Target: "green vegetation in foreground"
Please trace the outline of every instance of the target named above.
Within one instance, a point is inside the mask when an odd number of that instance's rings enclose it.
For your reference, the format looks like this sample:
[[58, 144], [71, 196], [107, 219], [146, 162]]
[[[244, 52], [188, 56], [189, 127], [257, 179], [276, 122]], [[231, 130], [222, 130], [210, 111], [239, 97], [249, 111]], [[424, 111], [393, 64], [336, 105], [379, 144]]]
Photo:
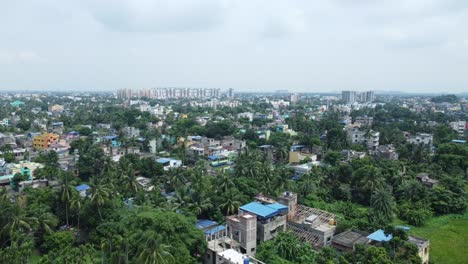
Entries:
[[463, 215], [454, 215], [456, 214], [434, 217], [431, 219], [422, 227], [411, 227], [410, 234], [428, 239], [430, 240], [430, 257], [435, 263], [456, 264], [468, 263], [468, 255], [465, 253], [468, 252], [468, 213]]

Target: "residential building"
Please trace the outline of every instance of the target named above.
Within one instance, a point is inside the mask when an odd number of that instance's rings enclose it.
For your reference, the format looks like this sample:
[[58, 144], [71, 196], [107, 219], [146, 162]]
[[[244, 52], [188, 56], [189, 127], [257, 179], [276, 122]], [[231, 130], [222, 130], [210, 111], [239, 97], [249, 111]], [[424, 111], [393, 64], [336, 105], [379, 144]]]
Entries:
[[416, 133], [416, 135], [412, 135], [408, 133], [404, 133], [404, 135], [408, 142], [412, 144], [421, 145], [427, 145], [429, 146], [433, 144], [433, 136], [432, 134], [424, 133]]
[[370, 117], [366, 115], [362, 116], [357, 116], [355, 119], [353, 124], [357, 124], [361, 126], [371, 127], [373, 123], [373, 117]]
[[310, 149], [302, 145], [294, 145], [290, 147], [289, 156], [289, 163], [292, 164], [297, 164], [306, 159], [308, 159], [311, 161], [316, 161], [317, 159], [317, 155], [313, 154]]
[[342, 91], [341, 99], [347, 104], [352, 104], [356, 102], [356, 92], [354, 91]]
[[388, 144], [386, 145], [379, 145], [378, 148], [374, 151], [372, 151], [372, 154], [379, 159], [392, 160], [398, 160], [399, 156], [393, 144]]
[[131, 138], [135, 138], [140, 136], [140, 129], [133, 127], [126, 127], [122, 129], [125, 136]]
[[354, 252], [357, 244], [365, 245], [369, 243], [370, 241], [367, 237], [369, 234], [359, 231], [347, 230], [333, 237], [332, 241], [331, 246], [340, 251], [347, 252]]
[[347, 133], [349, 141], [353, 144], [365, 144], [369, 150], [376, 150], [379, 145], [380, 134], [381, 133], [376, 131], [370, 130], [361, 130], [359, 126], [353, 125], [349, 126], [347, 126]]
[[428, 173], [418, 173], [420, 174], [416, 175], [416, 179], [420, 182], [425, 186], [429, 188], [433, 188], [437, 186], [439, 183], [439, 181], [435, 179], [430, 178]]
[[426, 239], [418, 237], [411, 235], [408, 236], [408, 241], [413, 244], [418, 248], [418, 254], [422, 261], [421, 263], [424, 264], [429, 264], [429, 257], [430, 241]]
[[182, 167], [182, 161], [180, 160], [175, 159], [171, 158], [160, 158], [155, 161], [163, 165], [164, 169], [164, 170], [168, 170], [172, 168]]
[[342, 91], [341, 99], [346, 103], [344, 104], [352, 104], [356, 102], [367, 103], [373, 102], [375, 99], [375, 95], [374, 91], [357, 92], [355, 91]]
[[53, 133], [49, 133], [45, 132], [45, 133], [35, 136], [33, 140], [33, 147], [36, 149], [41, 150], [48, 149], [50, 145], [58, 141], [59, 139], [59, 135]]
[[454, 130], [460, 135], [464, 135], [464, 134], [467, 129], [467, 122], [465, 121], [458, 121], [456, 122], [452, 122], [450, 123], [450, 127]]

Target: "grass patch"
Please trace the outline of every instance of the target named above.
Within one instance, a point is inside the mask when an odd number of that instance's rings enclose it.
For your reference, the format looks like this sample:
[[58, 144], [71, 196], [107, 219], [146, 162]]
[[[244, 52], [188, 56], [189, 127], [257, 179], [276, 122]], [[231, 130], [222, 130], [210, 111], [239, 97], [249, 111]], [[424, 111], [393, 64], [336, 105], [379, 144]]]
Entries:
[[[430, 240], [430, 259], [436, 263], [451, 264], [461, 264], [468, 263], [468, 237], [468, 212], [463, 215], [449, 215], [434, 217], [421, 227], [415, 227], [411, 226], [410, 234], [413, 235], [428, 239]], [[408, 225], [401, 221], [395, 221], [396, 223]]]

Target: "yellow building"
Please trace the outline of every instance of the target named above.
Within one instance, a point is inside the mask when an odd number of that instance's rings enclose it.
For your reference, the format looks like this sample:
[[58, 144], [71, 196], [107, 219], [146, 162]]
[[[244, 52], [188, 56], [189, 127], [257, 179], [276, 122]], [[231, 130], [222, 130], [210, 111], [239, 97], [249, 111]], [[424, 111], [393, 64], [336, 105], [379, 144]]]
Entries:
[[50, 107], [50, 111], [55, 112], [62, 112], [64, 110], [64, 106], [56, 104]]
[[44, 133], [40, 135], [34, 137], [33, 142], [33, 147], [36, 149], [42, 150], [44, 149], [48, 149], [50, 145], [58, 141], [60, 136], [53, 133]]

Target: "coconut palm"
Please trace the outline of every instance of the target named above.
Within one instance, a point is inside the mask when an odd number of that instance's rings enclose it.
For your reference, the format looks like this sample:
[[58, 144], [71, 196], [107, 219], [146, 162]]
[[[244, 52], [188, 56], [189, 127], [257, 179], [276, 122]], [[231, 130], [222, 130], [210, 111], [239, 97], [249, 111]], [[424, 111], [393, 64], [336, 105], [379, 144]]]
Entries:
[[65, 207], [66, 221], [66, 225], [68, 229], [69, 226], [69, 204], [74, 191], [71, 185], [70, 184], [69, 178], [69, 174], [64, 173], [61, 178], [60, 193], [60, 199], [63, 203]]
[[70, 203], [70, 207], [78, 210], [77, 211], [76, 215], [77, 217], [77, 226], [79, 230], [80, 222], [80, 210], [83, 204], [83, 199], [80, 195], [76, 194], [71, 198]]
[[276, 240], [277, 249], [279, 255], [288, 260], [293, 260], [300, 256], [302, 249], [300, 241], [291, 233], [289, 232], [285, 232], [278, 236]]
[[47, 208], [42, 207], [34, 212], [36, 216], [37, 222], [37, 231], [44, 234], [51, 234], [54, 230], [54, 228], [58, 225], [58, 221], [57, 217], [53, 214], [49, 212]]
[[373, 210], [389, 221], [392, 219], [393, 215], [393, 209], [395, 204], [391, 192], [388, 188], [380, 188], [373, 193], [371, 197], [371, 206]]
[[232, 177], [232, 175], [228, 173], [222, 173], [222, 174], [218, 176], [217, 180], [219, 181], [219, 190], [224, 193], [228, 191], [230, 188], [234, 187], [234, 183]]
[[91, 194], [90, 199], [92, 204], [97, 208], [100, 217], [102, 221], [103, 217], [102, 219], [101, 207], [104, 205], [109, 201], [111, 193], [111, 189], [109, 184], [107, 184], [100, 182], [95, 179], [93, 179], [93, 183], [89, 184], [91, 185]]
[[173, 255], [169, 251], [172, 247], [168, 245], [163, 244], [160, 240], [157, 233], [154, 230], [144, 232], [138, 244], [140, 245], [140, 250], [137, 255], [139, 263], [148, 264], [164, 264], [173, 263], [174, 261]]
[[193, 194], [192, 197], [192, 202], [188, 204], [188, 207], [195, 215], [199, 216], [201, 215], [208, 210], [214, 207], [213, 206], [213, 205], [210, 198], [201, 196], [198, 194]]
[[34, 217], [27, 216], [22, 208], [17, 205], [13, 205], [8, 208], [2, 210], [2, 214], [4, 217], [5, 224], [0, 231], [0, 233], [3, 237], [7, 237], [7, 241], [14, 237], [20, 233], [27, 233], [32, 231], [33, 227], [38, 225], [38, 218]]
[[239, 194], [234, 191], [234, 189], [230, 189], [224, 194], [223, 198], [225, 199], [223, 203], [221, 203], [220, 207], [224, 209], [225, 213], [228, 215], [234, 214], [237, 210], [241, 204], [241, 202], [239, 200]]

